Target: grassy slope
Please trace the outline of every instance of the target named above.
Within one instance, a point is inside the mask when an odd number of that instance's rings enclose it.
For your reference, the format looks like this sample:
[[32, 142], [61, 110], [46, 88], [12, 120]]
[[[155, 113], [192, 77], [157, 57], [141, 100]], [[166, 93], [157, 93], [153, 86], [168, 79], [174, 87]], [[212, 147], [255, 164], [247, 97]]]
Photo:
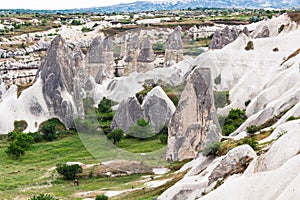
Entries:
[[[97, 163], [99, 162], [92, 157], [82, 144], [78, 136], [74, 135], [60, 140], [49, 143], [38, 143], [33, 145], [30, 150], [26, 152], [25, 156], [20, 158], [19, 160], [13, 160], [5, 154], [5, 150], [8, 144], [6, 140], [0, 140], [0, 155], [2, 159], [0, 161], [0, 168], [1, 166], [0, 176], [5, 178], [0, 179], [0, 193], [1, 199], [12, 199], [18, 196], [18, 199], [30, 197], [38, 193], [51, 193], [60, 198], [69, 199], [74, 193], [93, 190], [106, 190], [111, 189], [115, 190], [130, 189], [132, 186], [139, 187], [133, 183], [125, 184], [139, 179], [142, 175], [134, 175], [122, 177], [112, 178], [103, 177], [83, 180], [80, 180], [80, 184], [78, 187], [74, 187], [72, 181], [65, 181], [60, 179], [57, 175], [55, 171], [50, 172], [48, 176], [44, 177], [49, 169], [59, 163], [80, 161], [86, 164]], [[155, 150], [162, 147], [158, 139], [154, 140], [147, 140], [142, 142], [142, 143], [134, 139], [124, 139], [120, 144], [120, 146], [125, 149], [133, 152], [150, 151]]]

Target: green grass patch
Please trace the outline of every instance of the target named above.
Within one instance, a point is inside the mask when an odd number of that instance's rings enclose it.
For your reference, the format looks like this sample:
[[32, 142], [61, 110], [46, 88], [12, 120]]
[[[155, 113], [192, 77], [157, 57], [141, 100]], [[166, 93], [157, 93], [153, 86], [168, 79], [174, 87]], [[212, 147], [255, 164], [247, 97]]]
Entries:
[[161, 143], [160, 139], [158, 138], [153, 138], [141, 140], [137, 138], [123, 138], [116, 146], [130, 152], [135, 153], [146, 153], [156, 151], [158, 150], [166, 147], [166, 145]]

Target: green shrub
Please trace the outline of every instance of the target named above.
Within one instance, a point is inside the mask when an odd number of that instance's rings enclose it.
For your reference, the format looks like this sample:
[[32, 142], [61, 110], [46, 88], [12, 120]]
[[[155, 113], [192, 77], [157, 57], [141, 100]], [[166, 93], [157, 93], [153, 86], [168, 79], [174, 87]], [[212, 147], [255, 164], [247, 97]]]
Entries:
[[100, 103], [98, 105], [98, 112], [103, 113], [108, 113], [112, 112], [111, 106], [112, 108], [112, 102], [111, 100], [104, 97]]
[[57, 163], [57, 167], [56, 169], [59, 174], [63, 176], [67, 180], [74, 180], [76, 176], [78, 173], [82, 173], [83, 170], [82, 167], [77, 164], [75, 165], [58, 164]]
[[15, 142], [11, 143], [10, 143], [5, 152], [10, 156], [16, 159], [17, 159], [21, 156], [25, 154], [25, 150]]
[[33, 142], [33, 138], [30, 135], [19, 132], [10, 132], [8, 135], [10, 141], [12, 141], [7, 148], [5, 152], [10, 156], [16, 159], [25, 154], [25, 151], [29, 149], [29, 148]]
[[90, 28], [84, 27], [80, 30], [83, 32], [88, 32], [93, 31], [93, 28]]
[[237, 144], [240, 145], [247, 144], [252, 147], [255, 151], [259, 150], [259, 144], [254, 137], [250, 137], [252, 138], [245, 138], [240, 142]]
[[18, 121], [14, 121], [14, 131], [21, 132], [23, 132], [28, 126], [27, 122], [25, 120], [22, 120]]
[[300, 117], [290, 116], [286, 121], [286, 122], [289, 121], [300, 119]]
[[117, 144], [116, 143], [121, 141], [122, 138], [124, 133], [122, 129], [116, 129], [114, 130], [107, 135], [108, 139], [113, 140], [113, 144]]
[[228, 115], [225, 119], [224, 121], [224, 125], [222, 129], [222, 133], [227, 136], [236, 130], [247, 118], [245, 111], [241, 110], [237, 108], [235, 109], [231, 109]]
[[96, 200], [108, 200], [108, 197], [104, 195], [97, 195], [95, 199]]
[[40, 134], [40, 132], [29, 132], [28, 135], [29, 135], [33, 138], [34, 142], [36, 142], [37, 143], [42, 141], [43, 139], [43, 135]]
[[43, 137], [46, 141], [52, 141], [56, 139], [58, 139], [58, 132], [60, 132], [66, 130], [66, 128], [62, 122], [58, 119], [57, 118], [53, 118], [43, 122], [40, 126], [40, 132], [42, 133]]
[[72, 20], [71, 25], [76, 25], [74, 26], [81, 25], [82, 24], [80, 20]]
[[208, 144], [207, 144], [203, 151], [203, 155], [208, 156], [217, 156], [220, 150], [221, 144], [221, 142], [212, 142]]
[[168, 128], [165, 124], [165, 126], [162, 126], [164, 127], [160, 130], [158, 134], [159, 134], [159, 138], [162, 144], [167, 144], [168, 142]]
[[49, 194], [37, 194], [39, 195], [35, 195], [28, 200], [59, 200], [57, 199], [53, 196]]
[[259, 131], [261, 129], [257, 126], [253, 125], [249, 126], [246, 128], [247, 133], [251, 134], [255, 134], [254, 133]]

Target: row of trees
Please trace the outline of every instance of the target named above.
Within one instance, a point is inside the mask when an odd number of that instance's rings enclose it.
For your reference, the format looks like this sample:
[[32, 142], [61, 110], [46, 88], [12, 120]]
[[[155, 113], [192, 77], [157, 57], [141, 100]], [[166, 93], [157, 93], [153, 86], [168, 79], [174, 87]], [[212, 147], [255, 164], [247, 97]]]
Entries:
[[6, 150], [6, 153], [10, 156], [15, 159], [17, 159], [24, 155], [27, 150], [29, 150], [32, 144], [40, 142], [45, 141], [51, 142], [52, 141], [66, 136], [67, 135], [73, 134], [72, 131], [68, 131], [64, 125], [60, 120], [56, 118], [53, 118], [46, 121], [41, 124], [39, 130], [36, 132], [23, 133], [23, 131], [27, 128], [27, 124], [26, 121], [20, 120], [22, 121], [15, 121], [14, 124], [14, 131], [8, 133], [8, 137], [9, 145]]

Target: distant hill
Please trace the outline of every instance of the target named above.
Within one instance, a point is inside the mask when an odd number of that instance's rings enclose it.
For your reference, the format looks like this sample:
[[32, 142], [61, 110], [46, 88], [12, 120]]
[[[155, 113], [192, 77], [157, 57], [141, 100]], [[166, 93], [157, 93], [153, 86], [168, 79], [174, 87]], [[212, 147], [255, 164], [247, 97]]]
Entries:
[[48, 13], [61, 12], [65, 13], [84, 12], [110, 13], [115, 12], [139, 12], [143, 11], [166, 10], [176, 10], [185, 9], [192, 8], [190, 9], [199, 8], [263, 8], [286, 9], [300, 9], [300, 0], [272, 0], [274, 1], [268, 0], [217, 0], [213, 1], [209, 0], [166, 0], [158, 2], [153, 1], [149, 1], [138, 1], [131, 3], [124, 3], [116, 5], [110, 6], [85, 8], [79, 9], [57, 10], [16, 10], [14, 11], [29, 12], [43, 12]]

